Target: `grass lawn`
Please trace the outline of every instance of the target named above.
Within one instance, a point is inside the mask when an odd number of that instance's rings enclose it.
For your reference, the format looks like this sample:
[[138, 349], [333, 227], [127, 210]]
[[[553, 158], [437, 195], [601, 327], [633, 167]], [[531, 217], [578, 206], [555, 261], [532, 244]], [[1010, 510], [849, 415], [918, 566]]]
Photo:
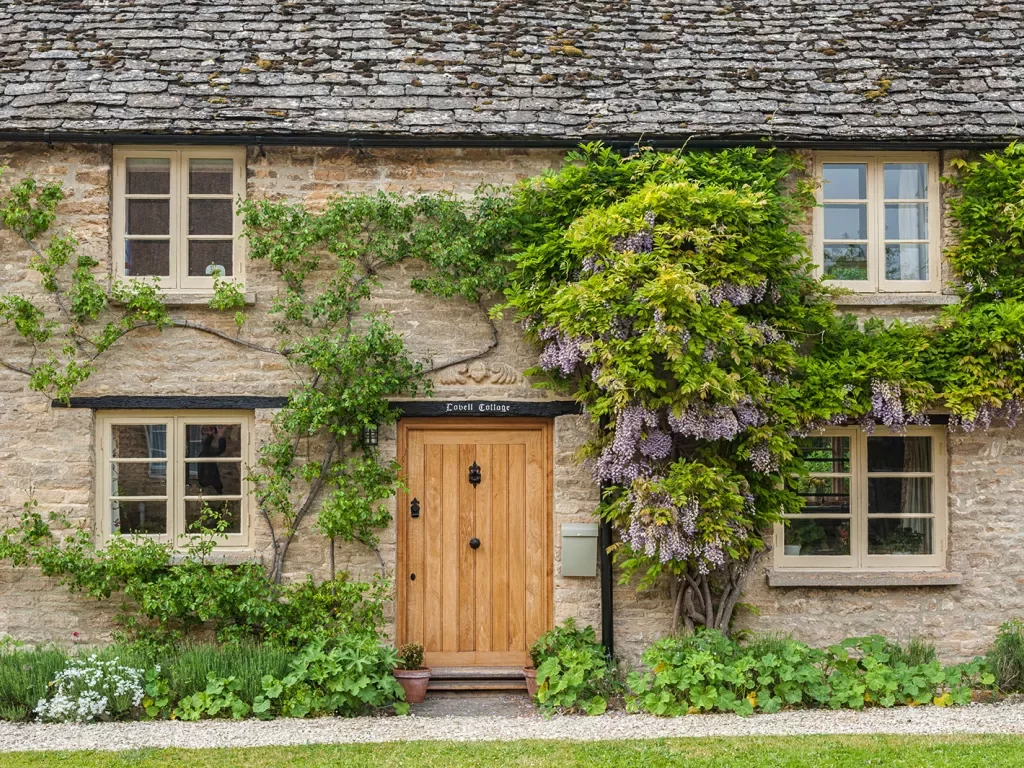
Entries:
[[76, 768], [158, 768], [184, 766], [191, 768], [317, 768], [321, 766], [439, 768], [473, 766], [556, 766], [560, 768], [655, 768], [662, 766], [684, 766], [691, 768], [841, 768], [927, 766], [995, 768], [1024, 765], [1024, 737], [969, 736], [943, 737], [862, 736], [858, 737], [786, 737], [686, 739], [588, 743], [527, 741], [502, 743], [452, 744], [429, 742], [383, 744], [192, 750], [174, 749], [149, 749], [118, 753], [82, 752], [9, 753], [0, 755], [0, 764], [5, 768], [72, 766]]

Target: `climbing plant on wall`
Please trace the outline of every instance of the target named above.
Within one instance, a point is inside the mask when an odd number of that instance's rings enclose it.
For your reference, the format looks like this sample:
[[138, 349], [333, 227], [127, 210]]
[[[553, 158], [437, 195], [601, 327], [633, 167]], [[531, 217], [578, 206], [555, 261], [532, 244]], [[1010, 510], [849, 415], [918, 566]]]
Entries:
[[[1, 221], [32, 251], [27, 272], [36, 274], [43, 290], [0, 295], [0, 324], [10, 331], [0, 365], [28, 377], [29, 388], [66, 400], [116, 348], [116, 341], [141, 329], [185, 328], [284, 359], [296, 381], [249, 473], [258, 507], [271, 538], [268, 582], [279, 583], [290, 546], [307, 516], [330, 543], [331, 591], [335, 588], [334, 544], [337, 539], [360, 542], [377, 552], [377, 534], [391, 520], [385, 504], [399, 483], [398, 466], [360, 439], [364, 427], [387, 425], [398, 417], [390, 398], [429, 391], [425, 377], [431, 362], [413, 360], [384, 312], [368, 307], [382, 271], [414, 257], [439, 268], [417, 279], [417, 287], [478, 302], [502, 268], [481, 264], [465, 276], [448, 268], [453, 259], [470, 264], [503, 236], [501, 215], [490, 225], [477, 226], [476, 213], [501, 209], [501, 198], [482, 195], [473, 211], [452, 196], [443, 194], [407, 200], [388, 194], [340, 196], [314, 212], [299, 204], [251, 200], [240, 207], [251, 261], [267, 263], [281, 282], [269, 308], [274, 340], [269, 347], [246, 338], [245, 299], [236, 284], [218, 280], [210, 309], [235, 313], [237, 332], [229, 333], [169, 313], [157, 286], [137, 281], [110, 281], [70, 235], [51, 233], [63, 195], [61, 187], [26, 178], [14, 183], [0, 200]], [[7, 531], [0, 544], [0, 556], [19, 564], [35, 563], [73, 588], [104, 597], [121, 588], [132, 594], [168, 593], [169, 547], [122, 536], [108, 552], [99, 552], [86, 535], [56, 543], [32, 506], [20, 526]], [[196, 573], [208, 574], [207, 586], [236, 595], [250, 594], [257, 580], [254, 568], [188, 571], [190, 600], [165, 613], [186, 627], [210, 619], [258, 632], [264, 617], [213, 611], [195, 584]], [[338, 582], [339, 600], [352, 599], [343, 577]], [[205, 538], [196, 558], [205, 559], [210, 546]], [[277, 594], [274, 588], [261, 587], [263, 596]], [[377, 586], [364, 585], [376, 596]]]
[[926, 423], [928, 410], [949, 408], [954, 424], [967, 428], [1017, 418], [1024, 375], [1024, 313], [1020, 304], [1024, 153], [1019, 146], [960, 165], [952, 211], [963, 236], [949, 258], [964, 282], [961, 305], [947, 309], [935, 323], [866, 322], [837, 314], [828, 288], [813, 276], [798, 227], [814, 199], [794, 156], [746, 147], [713, 153], [641, 153], [628, 158], [594, 144], [572, 154], [563, 169], [523, 183], [512, 194], [521, 237], [512, 245], [507, 304], [542, 350], [536, 372], [550, 385], [573, 393], [601, 428], [588, 450], [595, 476], [607, 489], [600, 512], [620, 534], [616, 553], [626, 578], [639, 574], [641, 588], [668, 578], [678, 622], [728, 630], [746, 572], [766, 546], [762, 536], [783, 514], [797, 512], [803, 503], [790, 488], [805, 469], [796, 441], [826, 425], [853, 421], [868, 429]]

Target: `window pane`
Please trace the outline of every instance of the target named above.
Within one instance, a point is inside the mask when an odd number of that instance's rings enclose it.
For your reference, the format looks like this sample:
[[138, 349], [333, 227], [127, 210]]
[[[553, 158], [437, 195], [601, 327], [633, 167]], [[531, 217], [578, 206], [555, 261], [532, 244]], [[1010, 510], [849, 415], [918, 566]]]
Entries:
[[824, 199], [866, 199], [866, 164], [859, 164], [825, 163], [823, 167], [823, 193]]
[[229, 159], [201, 158], [194, 158], [189, 160], [189, 194], [232, 194], [233, 176], [233, 161]]
[[126, 234], [133, 235], [169, 235], [169, 223], [170, 201], [157, 199], [128, 199], [126, 203]]
[[166, 496], [166, 462], [130, 463], [123, 463], [111, 462], [111, 496]]
[[189, 222], [188, 231], [190, 235], [231, 235], [233, 231], [233, 201], [228, 199], [191, 199], [188, 206], [189, 214]]
[[186, 426], [187, 443], [186, 448], [186, 458], [201, 458], [222, 457], [241, 458], [241, 424], [216, 425], [202, 424], [191, 424]]
[[148, 425], [116, 424], [111, 426], [111, 458], [166, 458], [166, 425]]
[[111, 501], [111, 516], [112, 530], [124, 534], [167, 534], [167, 503], [163, 501]]
[[170, 276], [169, 240], [154, 241], [150, 240], [125, 240], [125, 276]]
[[[225, 533], [241, 533], [241, 502], [237, 500], [208, 500], [204, 502], [196, 501], [185, 501], [186, 530], [197, 533], [200, 525], [207, 528], [214, 528], [216, 524], [216, 519], [225, 519], [228, 523]], [[203, 518], [203, 510], [204, 504], [217, 518], [215, 519]]]
[[203, 241], [189, 240], [188, 272], [189, 276], [212, 276], [216, 274], [227, 276], [233, 276], [233, 241], [229, 240]]
[[900, 478], [886, 478], [870, 477], [868, 481], [868, 514], [932, 514], [932, 477]]
[[867, 239], [867, 204], [855, 204], [851, 205], [829, 204], [824, 207], [824, 240], [862, 240]]
[[928, 228], [928, 204], [885, 204], [885, 236], [887, 240], [926, 240]]
[[843, 436], [816, 436], [801, 440], [800, 448], [809, 472], [825, 472], [844, 473], [849, 472], [850, 438]]
[[884, 198], [889, 199], [927, 199], [927, 163], [886, 163], [884, 167]]
[[932, 437], [920, 436], [903, 437], [899, 436], [870, 436], [868, 440], [868, 472], [932, 472], [931, 443]]
[[928, 244], [886, 244], [885, 248], [886, 258], [886, 280], [929, 280]]
[[867, 280], [867, 264], [866, 247], [862, 245], [856, 245], [826, 244], [824, 248], [823, 260], [824, 266], [824, 277], [828, 279], [845, 280]]
[[850, 479], [846, 477], [810, 477], [797, 479], [789, 486], [804, 499], [805, 505], [801, 511], [805, 514], [850, 514]]
[[166, 158], [127, 158], [126, 163], [126, 194], [170, 194], [170, 160]]
[[836, 519], [818, 519], [814, 520], [792, 519], [785, 529], [784, 542], [784, 554], [788, 556], [848, 556], [850, 552], [850, 524], [848, 520]]
[[934, 550], [933, 533], [933, 520], [929, 518], [904, 520], [890, 518], [870, 520], [868, 524], [868, 554], [891, 554], [895, 555], [918, 554], [932, 554]]
[[188, 462], [186, 466], [186, 496], [241, 495], [242, 462]]

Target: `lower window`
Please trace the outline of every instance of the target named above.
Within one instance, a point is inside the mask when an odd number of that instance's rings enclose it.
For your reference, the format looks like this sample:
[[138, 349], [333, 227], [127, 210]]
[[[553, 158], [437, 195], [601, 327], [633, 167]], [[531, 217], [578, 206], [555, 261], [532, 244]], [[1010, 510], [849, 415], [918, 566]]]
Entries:
[[217, 541], [218, 546], [244, 546], [248, 544], [249, 496], [246, 468], [251, 462], [251, 412], [240, 411], [158, 412], [98, 412], [98, 506], [104, 538], [116, 533], [146, 536], [181, 544], [181, 537], [224, 525], [224, 531]]
[[898, 435], [881, 429], [870, 435], [857, 428], [836, 428], [803, 440], [802, 447], [810, 475], [794, 482], [793, 488], [806, 501], [801, 514], [787, 515], [787, 524], [775, 526], [775, 565], [780, 568], [910, 570], [938, 570], [945, 566], [946, 540], [946, 488], [945, 429], [941, 427], [917, 427]]

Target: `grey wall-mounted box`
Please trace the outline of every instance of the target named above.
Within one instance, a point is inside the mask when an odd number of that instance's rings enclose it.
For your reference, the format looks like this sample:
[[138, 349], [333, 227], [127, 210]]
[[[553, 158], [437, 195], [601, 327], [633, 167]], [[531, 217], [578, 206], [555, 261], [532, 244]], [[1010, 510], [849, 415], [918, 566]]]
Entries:
[[561, 553], [561, 575], [573, 577], [593, 577], [597, 575], [597, 557], [598, 523], [566, 523], [561, 525], [562, 548]]

